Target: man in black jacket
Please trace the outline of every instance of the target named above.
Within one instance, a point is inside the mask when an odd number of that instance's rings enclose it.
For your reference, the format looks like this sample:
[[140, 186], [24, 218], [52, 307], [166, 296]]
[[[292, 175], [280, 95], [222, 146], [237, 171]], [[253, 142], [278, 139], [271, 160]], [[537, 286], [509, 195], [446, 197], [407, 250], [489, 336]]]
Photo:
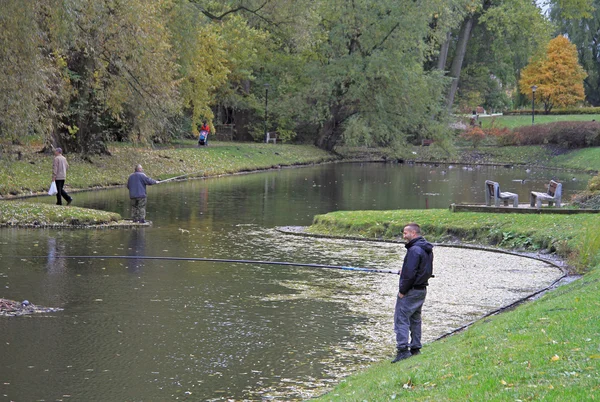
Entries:
[[394, 330], [396, 334], [397, 348], [397, 354], [392, 363], [394, 363], [420, 353], [421, 345], [421, 310], [426, 297], [428, 281], [433, 271], [433, 246], [421, 236], [420, 226], [415, 223], [410, 223], [404, 227], [403, 234], [407, 251], [400, 276], [399, 291], [396, 302]]

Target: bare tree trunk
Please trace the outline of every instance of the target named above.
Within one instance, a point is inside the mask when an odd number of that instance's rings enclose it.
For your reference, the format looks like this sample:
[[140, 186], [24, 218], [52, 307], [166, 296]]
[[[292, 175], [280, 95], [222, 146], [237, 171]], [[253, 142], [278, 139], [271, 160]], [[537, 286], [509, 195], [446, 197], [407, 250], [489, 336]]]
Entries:
[[437, 69], [441, 71], [445, 71], [445, 67], [446, 65], [449, 47], [450, 44], [451, 32], [448, 32], [446, 36], [446, 40], [444, 42], [441, 47], [440, 52], [438, 59]]
[[457, 90], [458, 84], [463, 62], [466, 52], [467, 45], [470, 38], [474, 22], [474, 16], [469, 16], [462, 24], [455, 53], [449, 74], [453, 79], [447, 99], [447, 106], [449, 110], [452, 108]]

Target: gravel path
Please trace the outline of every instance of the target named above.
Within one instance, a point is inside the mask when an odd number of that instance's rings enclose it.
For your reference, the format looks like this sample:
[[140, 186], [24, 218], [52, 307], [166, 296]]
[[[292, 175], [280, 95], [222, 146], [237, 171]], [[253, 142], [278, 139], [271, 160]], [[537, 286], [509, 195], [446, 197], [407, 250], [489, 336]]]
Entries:
[[[426, 344], [500, 309], [522, 300], [550, 286], [564, 276], [563, 271], [555, 265], [544, 261], [505, 253], [466, 248], [435, 246], [434, 278], [430, 279], [427, 298], [423, 309], [423, 340]], [[361, 274], [338, 271], [331, 275], [331, 283], [326, 279], [318, 284], [295, 281], [281, 284], [297, 291], [291, 298], [320, 298], [345, 304], [349, 310], [361, 317], [367, 317], [366, 322], [353, 328], [355, 339], [334, 346], [336, 357], [325, 362], [335, 377], [343, 377], [369, 365], [373, 362], [391, 358], [395, 352], [395, 336], [393, 332], [393, 314], [398, 288], [399, 276], [390, 274]], [[312, 250], [316, 258], [324, 258], [332, 264], [347, 265], [356, 260], [355, 266], [382, 269], [401, 269], [405, 249], [404, 244], [306, 237], [280, 233], [282, 246], [292, 250], [298, 247]], [[310, 397], [325, 392], [321, 387], [311, 390], [303, 389], [304, 397]], [[337, 290], [331, 293], [324, 289], [329, 288]]]

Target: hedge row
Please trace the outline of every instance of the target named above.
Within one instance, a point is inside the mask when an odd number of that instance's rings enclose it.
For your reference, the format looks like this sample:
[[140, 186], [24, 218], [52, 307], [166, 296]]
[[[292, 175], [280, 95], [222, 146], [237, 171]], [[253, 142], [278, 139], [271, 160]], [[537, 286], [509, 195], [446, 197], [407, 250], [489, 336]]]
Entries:
[[600, 146], [600, 122], [569, 121], [571, 122], [559, 122], [528, 126], [519, 127], [511, 131], [504, 132], [498, 140], [504, 145], [535, 145], [554, 144], [569, 149], [587, 147]]

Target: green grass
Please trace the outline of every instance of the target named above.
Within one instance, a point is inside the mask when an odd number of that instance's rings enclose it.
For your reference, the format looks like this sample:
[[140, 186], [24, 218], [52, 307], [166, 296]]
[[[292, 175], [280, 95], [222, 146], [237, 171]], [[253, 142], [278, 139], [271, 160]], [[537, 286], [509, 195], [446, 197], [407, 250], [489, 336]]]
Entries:
[[[480, 117], [483, 128], [487, 128], [493, 125], [497, 127], [504, 127], [512, 129], [523, 126], [530, 125], [532, 124], [532, 115], [508, 115], [506, 116]], [[593, 120], [600, 121], [600, 115], [597, 114], [593, 115], [550, 115], [536, 114], [534, 124], [540, 124], [567, 121], [589, 121]]]
[[[124, 184], [137, 163], [142, 164], [146, 173], [157, 180], [188, 174], [204, 177], [274, 167], [280, 165], [288, 165], [320, 162], [335, 159], [331, 155], [313, 146], [300, 145], [282, 145], [243, 143], [224, 143], [212, 142], [210, 147], [196, 149], [194, 141], [189, 141], [174, 147], [153, 150], [129, 145], [117, 144], [110, 146], [111, 156], [95, 156], [86, 161], [78, 155], [66, 155], [70, 166], [66, 183], [69, 189], [84, 189]], [[51, 181], [52, 155], [43, 155], [35, 153], [35, 149], [28, 149], [20, 160], [0, 159], [0, 196], [33, 194], [47, 191]]]
[[597, 380], [600, 369], [600, 265], [600, 236], [598, 231], [600, 215], [559, 215], [455, 213], [445, 210], [405, 210], [401, 211], [369, 211], [337, 212], [316, 216], [310, 230], [315, 233], [392, 239], [400, 235], [403, 226], [410, 221], [419, 222], [429, 240], [459, 239], [509, 248], [528, 249], [555, 248], [587, 272], [582, 279], [548, 293], [538, 300], [520, 306], [511, 311], [482, 320], [460, 333], [425, 346], [422, 354], [393, 365], [384, 361], [346, 379], [330, 392], [318, 399], [324, 401], [381, 401], [400, 400], [423, 401], [534, 401], [541, 400], [580, 401], [600, 398], [600, 386]]
[[407, 222], [418, 222], [429, 240], [440, 241], [459, 239], [463, 241], [511, 249], [519, 249], [531, 251], [540, 250], [547, 250], [569, 258], [574, 267], [581, 271], [586, 269], [584, 262], [592, 259], [594, 250], [589, 248], [582, 254], [579, 247], [585, 243], [594, 244], [593, 240], [587, 238], [585, 233], [595, 233], [600, 225], [600, 214], [557, 215], [551, 214], [501, 214], [479, 213], [453, 213], [448, 210], [439, 209], [433, 210], [363, 211], [340, 211], [316, 216], [309, 231], [315, 233], [325, 233], [333, 235], [347, 235], [368, 238], [392, 239], [401, 237], [402, 230]]
[[61, 226], [84, 225], [93, 225], [104, 224], [114, 222], [121, 220], [121, 215], [115, 213], [76, 207], [68, 207], [37, 203], [18, 201], [8, 201], [6, 202], [0, 202], [0, 226], [52, 226], [57, 225]]
[[322, 401], [384, 401], [399, 400], [422, 401], [585, 401], [600, 399], [600, 387], [598, 380], [600, 365], [600, 353], [598, 341], [600, 337], [600, 269], [596, 268], [582, 279], [547, 294], [537, 301], [520, 306], [514, 310], [480, 321], [461, 333], [425, 346], [422, 354], [393, 365], [386, 361], [374, 365], [362, 372], [345, 379], [332, 391], [318, 399]]

